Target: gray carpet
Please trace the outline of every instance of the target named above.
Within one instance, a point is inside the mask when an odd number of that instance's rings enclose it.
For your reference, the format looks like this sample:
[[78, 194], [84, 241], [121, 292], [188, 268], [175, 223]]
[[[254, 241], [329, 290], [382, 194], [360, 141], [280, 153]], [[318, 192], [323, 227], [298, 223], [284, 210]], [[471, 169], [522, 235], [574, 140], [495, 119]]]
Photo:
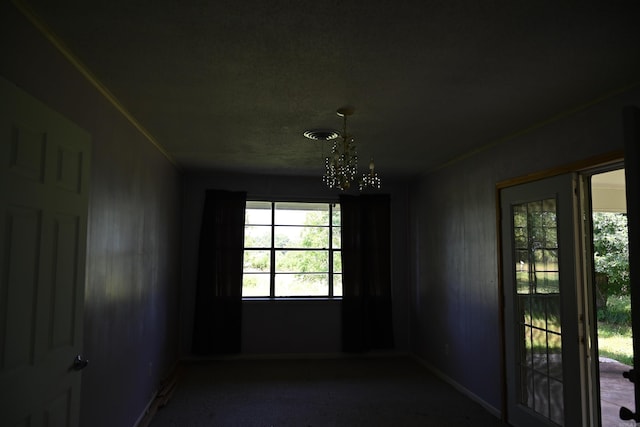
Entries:
[[505, 425], [482, 407], [430, 373], [414, 359], [393, 357], [298, 360], [230, 360], [185, 364], [174, 395], [167, 405], [159, 410], [151, 422], [151, 427], [179, 426], [184, 427], [210, 426], [223, 427], [320, 427], [337, 426], [352, 427], [365, 426], [369, 427], [384, 426], [406, 427], [415, 426], [484, 427]]

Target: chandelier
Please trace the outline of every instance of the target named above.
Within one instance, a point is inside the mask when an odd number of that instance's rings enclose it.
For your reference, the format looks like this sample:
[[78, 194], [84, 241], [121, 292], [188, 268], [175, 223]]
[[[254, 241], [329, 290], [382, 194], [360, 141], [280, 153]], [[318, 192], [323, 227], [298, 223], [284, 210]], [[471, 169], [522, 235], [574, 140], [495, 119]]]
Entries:
[[337, 131], [327, 130], [313, 130], [307, 131], [303, 134], [308, 138], [328, 141], [333, 140], [330, 156], [325, 157], [325, 173], [323, 176], [323, 181], [329, 188], [333, 189], [346, 190], [351, 188], [352, 184], [357, 181], [360, 190], [371, 188], [376, 189], [380, 188], [381, 181], [375, 169], [374, 161], [372, 156], [369, 165], [369, 170], [358, 178], [358, 156], [354, 137], [347, 132], [347, 118], [354, 113], [354, 109], [350, 107], [344, 107], [337, 110], [337, 115], [343, 117], [343, 129], [341, 135]]

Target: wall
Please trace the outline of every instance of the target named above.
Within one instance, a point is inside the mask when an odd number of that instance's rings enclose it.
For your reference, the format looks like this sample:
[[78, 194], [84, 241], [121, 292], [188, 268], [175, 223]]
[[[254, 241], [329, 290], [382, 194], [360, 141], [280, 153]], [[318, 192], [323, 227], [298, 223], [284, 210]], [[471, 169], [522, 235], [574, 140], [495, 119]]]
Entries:
[[[211, 172], [194, 172], [185, 175], [184, 186], [183, 225], [182, 315], [182, 354], [186, 357], [190, 356], [196, 282], [198, 243], [205, 189], [218, 189], [247, 192], [249, 197], [279, 200], [322, 201], [338, 200], [338, 193], [325, 188], [320, 175], [311, 177], [233, 175]], [[340, 317], [340, 306], [338, 301], [253, 301], [243, 303], [243, 333], [242, 348], [244, 354], [267, 355], [287, 353], [308, 354], [333, 354], [341, 352]], [[407, 226], [407, 184], [402, 182], [385, 182], [382, 191], [391, 194], [392, 214], [392, 287], [394, 331], [397, 351], [408, 352], [408, 268], [406, 252]]]
[[497, 413], [501, 407], [501, 363], [498, 276], [495, 186], [497, 182], [563, 165], [623, 148], [622, 106], [640, 103], [640, 91], [636, 90], [607, 100], [569, 116], [508, 140], [422, 177], [412, 190], [411, 205], [411, 235], [416, 237], [410, 243], [415, 264], [412, 274], [416, 284], [411, 303], [411, 333], [412, 351]]
[[132, 426], [143, 412], [162, 379], [178, 359], [178, 310], [180, 206], [180, 175], [173, 165], [82, 77], [76, 69], [8, 2], [2, 2], [0, 9], [0, 46], [3, 53], [0, 74], [83, 128], [91, 134], [93, 151], [90, 190], [84, 329], [84, 354], [90, 361], [89, 367], [82, 372], [81, 425], [94, 427]]

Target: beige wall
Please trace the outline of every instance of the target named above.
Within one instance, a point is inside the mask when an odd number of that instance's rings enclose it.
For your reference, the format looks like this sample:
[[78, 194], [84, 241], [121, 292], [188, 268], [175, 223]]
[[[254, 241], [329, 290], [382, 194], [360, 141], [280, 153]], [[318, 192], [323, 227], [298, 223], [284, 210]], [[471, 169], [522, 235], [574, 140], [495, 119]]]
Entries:
[[498, 284], [498, 255], [496, 221], [496, 183], [509, 179], [546, 170], [616, 150], [622, 150], [623, 143], [622, 108], [627, 105], [640, 105], [640, 89], [614, 97], [569, 116], [503, 142], [439, 170], [424, 175], [415, 186], [411, 196], [412, 230], [415, 266], [411, 308], [411, 342], [413, 351], [496, 412], [501, 410], [501, 395], [500, 298]]
[[180, 262], [179, 243], [180, 175], [176, 168], [57, 51], [9, 2], [2, 2], [0, 9], [0, 49], [3, 53], [0, 70], [2, 76], [88, 132], [92, 140], [92, 149], [84, 323], [84, 354], [90, 361], [89, 367], [82, 372], [81, 425], [95, 427], [132, 426], [140, 416], [165, 375], [178, 359], [178, 293]]
[[[320, 176], [307, 177], [231, 175], [219, 172], [193, 172], [185, 175], [184, 185], [183, 226], [182, 313], [182, 355], [190, 358], [197, 266], [197, 251], [205, 189], [217, 189], [248, 192], [247, 197], [267, 200], [338, 201], [338, 193], [326, 188]], [[341, 352], [341, 308], [339, 302], [325, 301], [256, 301], [243, 304], [243, 353], [256, 354], [301, 353], [312, 354], [333, 354]], [[386, 181], [382, 191], [391, 195], [392, 223], [392, 296], [395, 344], [398, 351], [408, 352], [408, 295], [410, 284], [408, 280], [407, 235], [407, 183], [403, 181], [398, 182]]]

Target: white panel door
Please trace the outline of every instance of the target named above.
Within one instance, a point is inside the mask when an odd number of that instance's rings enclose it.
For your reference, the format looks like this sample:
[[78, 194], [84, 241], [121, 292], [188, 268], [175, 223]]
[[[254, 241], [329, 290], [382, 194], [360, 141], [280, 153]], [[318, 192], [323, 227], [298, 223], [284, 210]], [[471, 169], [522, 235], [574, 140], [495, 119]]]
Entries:
[[583, 411], [582, 367], [578, 281], [579, 275], [576, 240], [576, 214], [577, 202], [575, 177], [571, 174], [556, 177], [507, 188], [501, 191], [501, 206], [504, 296], [505, 300], [505, 336], [508, 421], [515, 426], [582, 426], [586, 417]]
[[84, 131], [0, 77], [0, 419], [3, 426], [78, 426], [82, 360], [73, 362], [82, 350], [82, 331], [90, 151], [90, 136]]

